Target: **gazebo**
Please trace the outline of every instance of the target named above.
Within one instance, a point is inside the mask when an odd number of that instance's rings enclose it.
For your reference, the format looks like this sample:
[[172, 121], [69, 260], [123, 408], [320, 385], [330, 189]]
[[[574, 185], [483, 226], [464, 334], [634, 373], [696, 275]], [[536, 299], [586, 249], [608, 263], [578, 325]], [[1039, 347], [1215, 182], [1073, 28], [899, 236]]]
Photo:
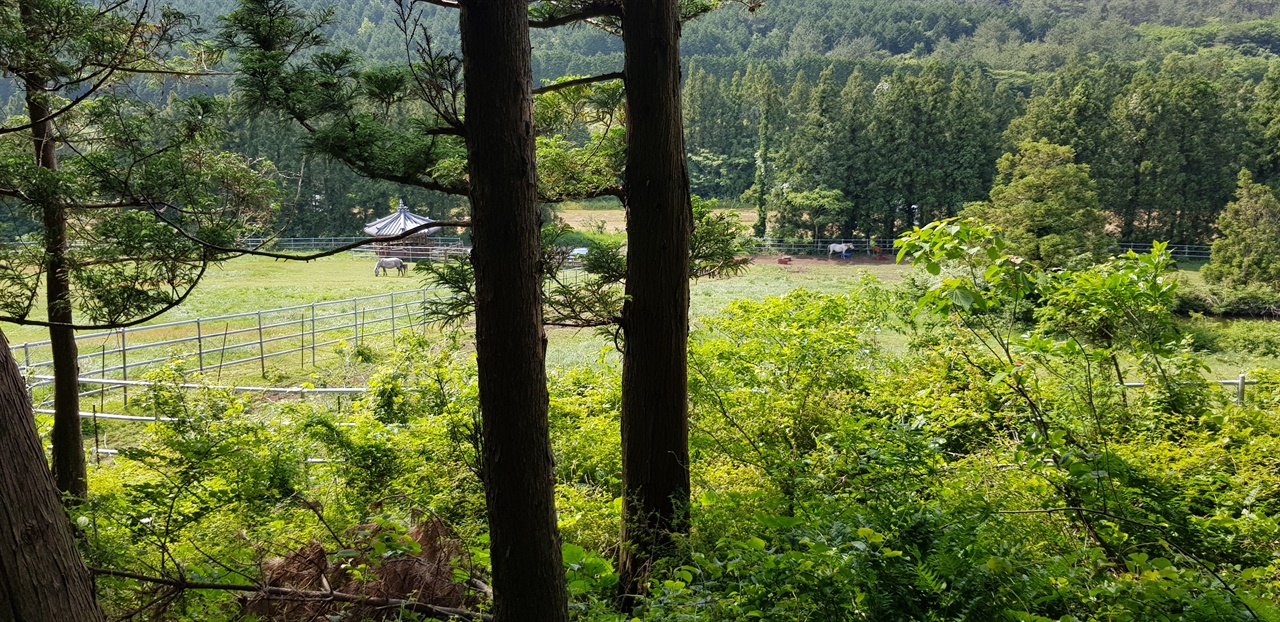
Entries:
[[[431, 247], [433, 246], [429, 236], [442, 230], [442, 227], [428, 227], [408, 237], [389, 242], [372, 244], [371, 249], [380, 257], [394, 257], [409, 261], [428, 258], [432, 255]], [[434, 222], [432, 219], [409, 212], [402, 199], [395, 213], [371, 222], [363, 228], [365, 233], [376, 238], [394, 237], [412, 229]]]

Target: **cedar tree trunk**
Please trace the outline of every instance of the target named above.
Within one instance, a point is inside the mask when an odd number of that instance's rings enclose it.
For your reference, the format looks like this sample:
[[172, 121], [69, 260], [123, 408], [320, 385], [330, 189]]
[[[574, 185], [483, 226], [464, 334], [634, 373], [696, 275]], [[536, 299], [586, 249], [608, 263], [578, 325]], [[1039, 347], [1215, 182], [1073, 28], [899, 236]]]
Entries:
[[[86, 464], [83, 448], [79, 413], [78, 352], [74, 330], [69, 327], [73, 320], [68, 269], [66, 265], [66, 252], [68, 247], [66, 213], [59, 196], [49, 195], [37, 197], [42, 207], [44, 231], [47, 318], [54, 325], [49, 328], [54, 374], [54, 422], [52, 434], [53, 469], [58, 490], [78, 500], [87, 496]], [[53, 171], [57, 170], [56, 143], [51, 121], [43, 120], [49, 112], [38, 89], [43, 87], [28, 82], [26, 101], [31, 122], [34, 152], [37, 166]]]
[[482, 464], [490, 532], [496, 622], [563, 622], [568, 620], [566, 587], [555, 511], [553, 457], [550, 449], [540, 268], [540, 232], [532, 107], [531, 57], [526, 0], [462, 0], [459, 28], [464, 59], [465, 111], [474, 251], [471, 256], [476, 276], [476, 341], [482, 424]]
[[4, 335], [0, 331], [0, 622], [99, 622], [105, 618], [96, 602], [92, 579], [75, 546], [72, 529], [61, 503], [55, 482], [49, 471], [37, 431], [25, 384]]
[[[79, 415], [78, 352], [73, 329], [69, 327], [73, 320], [66, 253], [68, 248], [66, 213], [61, 199], [56, 192], [41, 185], [40, 194], [33, 198], [41, 206], [44, 229], [45, 271], [48, 320], [55, 325], [49, 328], [54, 375], [53, 469], [58, 488], [63, 493], [77, 499], [87, 497], [86, 464], [83, 449]], [[50, 112], [46, 98], [46, 80], [34, 75], [26, 75], [24, 81], [36, 167], [57, 171], [56, 144], [53, 122], [47, 118]], [[32, 7], [30, 2], [21, 2], [19, 9], [20, 17], [30, 30]], [[39, 33], [28, 31], [27, 36], [33, 41], [39, 39]]]
[[688, 271], [692, 219], [682, 125], [679, 45], [680, 29], [678, 0], [625, 0], [623, 23], [627, 109], [627, 159], [625, 177], [628, 244], [626, 295], [622, 323], [625, 333], [622, 385], [621, 430], [624, 498], [620, 569], [622, 595], [641, 593], [652, 560], [669, 552], [672, 534], [687, 531], [689, 490], [688, 445], [687, 350], [689, 294]]

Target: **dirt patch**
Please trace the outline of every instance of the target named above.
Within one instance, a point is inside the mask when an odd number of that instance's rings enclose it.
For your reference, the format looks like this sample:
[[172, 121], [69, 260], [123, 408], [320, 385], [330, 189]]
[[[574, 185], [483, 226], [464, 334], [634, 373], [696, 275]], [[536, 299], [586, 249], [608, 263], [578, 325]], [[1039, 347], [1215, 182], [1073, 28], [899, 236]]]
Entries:
[[[879, 266], [892, 265], [893, 261], [889, 256], [883, 256], [879, 259], [863, 256], [855, 256], [851, 258], [844, 258], [797, 255], [793, 255], [790, 263], [785, 265], [795, 268], [797, 272], [804, 272], [806, 268], [822, 266]], [[777, 264], [781, 255], [761, 255], [753, 257], [753, 263], [758, 265], [767, 264]]]
[[[605, 233], [620, 233], [625, 232], [626, 222], [624, 209], [560, 209], [555, 213], [558, 217], [576, 230], [585, 231], [594, 231], [601, 230]], [[715, 212], [736, 211], [739, 215], [742, 225], [749, 227], [755, 223], [757, 215], [755, 209], [741, 209], [721, 208]]]

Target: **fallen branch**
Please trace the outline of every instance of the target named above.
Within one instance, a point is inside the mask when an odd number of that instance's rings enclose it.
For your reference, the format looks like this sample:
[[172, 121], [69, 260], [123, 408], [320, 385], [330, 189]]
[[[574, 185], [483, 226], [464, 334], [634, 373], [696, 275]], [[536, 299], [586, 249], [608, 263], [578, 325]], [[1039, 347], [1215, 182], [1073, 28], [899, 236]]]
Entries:
[[219, 590], [258, 594], [263, 596], [298, 601], [323, 601], [349, 603], [381, 608], [403, 609], [441, 620], [471, 620], [489, 622], [493, 619], [491, 615], [455, 608], [438, 606], [411, 600], [372, 597], [333, 591], [307, 590], [250, 584], [195, 582], [180, 578], [154, 577], [126, 571], [97, 568], [90, 568], [92, 575], [121, 578], [177, 588], [183, 590]]

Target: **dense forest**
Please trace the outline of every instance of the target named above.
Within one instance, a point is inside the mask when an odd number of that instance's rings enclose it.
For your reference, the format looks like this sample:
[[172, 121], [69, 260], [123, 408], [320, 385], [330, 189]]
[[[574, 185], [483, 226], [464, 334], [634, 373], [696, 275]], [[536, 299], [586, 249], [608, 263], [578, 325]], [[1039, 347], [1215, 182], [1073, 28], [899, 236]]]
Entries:
[[[889, 622], [1280, 622], [1280, 97], [1280, 18], [1270, 3], [1102, 2], [1031, 3], [820, 0], [432, 0], [340, 5], [251, 0], [167, 7], [72, 0], [0, 1], [0, 70], [7, 78], [0, 142], [0, 322], [49, 339], [12, 348], [0, 331], [0, 621], [351, 621], [612, 622], [866, 620]], [[306, 254], [245, 242], [271, 235], [344, 235], [401, 201], [441, 219], [377, 241], [374, 280], [354, 244]], [[407, 266], [396, 243], [435, 226], [467, 231], [466, 250]], [[577, 231], [548, 212], [572, 199], [625, 216], [625, 232]], [[1164, 240], [1213, 243], [1208, 265], [1178, 263]], [[255, 334], [256, 357], [228, 356], [228, 336]], [[751, 257], [794, 248], [826, 250], [825, 257]], [[205, 319], [167, 323], [174, 309]], [[1116, 241], [1148, 242], [1121, 253]]]
[[[685, 125], [694, 193], [740, 203], [771, 213], [768, 236], [884, 237], [988, 197], [998, 156], [1026, 140], [1046, 140], [1073, 147], [1079, 164], [1087, 164], [1117, 235], [1128, 241], [1209, 242], [1241, 168], [1248, 168], [1260, 183], [1279, 184], [1280, 70], [1272, 67], [1280, 48], [1280, 25], [1274, 2], [1030, 2], [859, 0], [791, 0], [752, 8], [730, 3], [684, 25]], [[368, 181], [305, 150], [306, 136], [288, 124], [261, 117], [239, 120], [231, 135], [231, 149], [273, 162], [289, 192], [279, 223], [287, 235], [350, 235], [403, 194], [412, 207], [438, 217], [459, 211], [459, 200]], [[621, 40], [587, 25], [532, 32], [535, 80], [620, 70]], [[368, 63], [397, 62], [407, 51], [395, 4], [357, 1], [333, 6], [332, 48], [351, 48]], [[447, 11], [426, 8], [423, 19], [443, 47], [456, 46], [457, 26]], [[154, 97], [172, 90], [227, 92], [228, 77], [149, 85]], [[230, 7], [227, 2], [192, 2], [182, 7], [210, 30]], [[19, 90], [0, 83], [0, 110], [15, 112], [22, 104]]]

